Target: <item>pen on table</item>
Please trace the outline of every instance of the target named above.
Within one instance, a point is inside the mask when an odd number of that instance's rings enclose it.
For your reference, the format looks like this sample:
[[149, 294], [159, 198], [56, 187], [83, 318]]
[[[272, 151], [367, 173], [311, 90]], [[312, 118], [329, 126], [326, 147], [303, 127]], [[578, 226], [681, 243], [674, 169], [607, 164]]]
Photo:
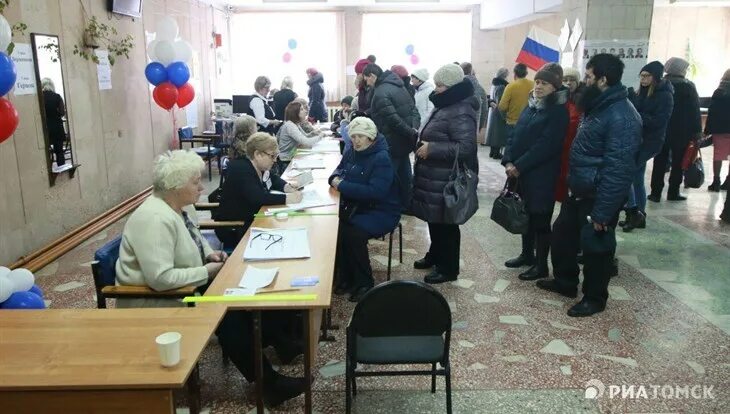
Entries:
[[278, 293], [291, 292], [298, 291], [302, 289], [295, 288], [291, 288], [289, 289], [284, 289], [265, 291], [257, 291], [256, 294], [274, 293]]

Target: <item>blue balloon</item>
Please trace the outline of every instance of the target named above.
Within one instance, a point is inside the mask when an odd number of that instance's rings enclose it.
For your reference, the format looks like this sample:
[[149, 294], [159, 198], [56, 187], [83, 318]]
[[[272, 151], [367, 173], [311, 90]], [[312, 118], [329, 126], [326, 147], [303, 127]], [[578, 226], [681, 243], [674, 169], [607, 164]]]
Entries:
[[183, 62], [178, 61], [170, 64], [167, 68], [167, 76], [170, 82], [174, 84], [176, 87], [180, 87], [186, 83], [187, 83], [190, 77], [189, 67]]
[[3, 309], [45, 309], [45, 304], [42, 298], [33, 292], [26, 291], [24, 292], [15, 292], [4, 302], [0, 306]]
[[42, 300], [44, 296], [41, 289], [40, 289], [38, 285], [34, 285], [27, 291], [30, 292], [37, 294]]
[[151, 62], [146, 66], [145, 71], [145, 75], [147, 79], [152, 85], [156, 86], [168, 80], [167, 72], [165, 66], [158, 62]]
[[411, 44], [410, 44], [406, 46], [405, 51], [407, 55], [413, 55], [414, 53], [414, 49], [415, 49], [413, 45]]
[[288, 48], [292, 50], [296, 49], [297, 47], [297, 41], [294, 39], [289, 39], [288, 42]]
[[16, 81], [17, 75], [16, 68], [13, 60], [3, 52], [0, 52], [0, 96], [6, 95], [14, 86]]

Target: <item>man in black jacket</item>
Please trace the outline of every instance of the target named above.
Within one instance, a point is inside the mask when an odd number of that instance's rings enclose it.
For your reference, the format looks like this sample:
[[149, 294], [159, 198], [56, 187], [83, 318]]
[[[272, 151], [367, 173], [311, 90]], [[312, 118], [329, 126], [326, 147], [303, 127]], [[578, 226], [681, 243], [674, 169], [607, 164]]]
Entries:
[[420, 124], [420, 117], [412, 97], [404, 87], [403, 82], [398, 75], [390, 71], [383, 71], [378, 65], [368, 64], [363, 71], [363, 77], [371, 90], [369, 115], [376, 125], [377, 129], [385, 136], [389, 147], [390, 157], [399, 185], [399, 193], [402, 209], [407, 210], [410, 204], [412, 181], [412, 170], [409, 155], [414, 149], [418, 134], [417, 129]]
[[627, 97], [627, 91], [620, 81], [623, 74], [624, 64], [615, 56], [608, 54], [598, 54], [589, 60], [586, 67], [586, 89], [578, 105], [584, 110], [584, 117], [571, 148], [569, 163], [568, 184], [570, 195], [563, 205], [553, 227], [551, 246], [554, 279], [537, 281], [538, 287], [572, 298], [576, 298], [580, 270], [577, 263], [577, 253], [580, 246], [583, 250], [584, 264], [583, 299], [568, 310], [568, 316], [576, 317], [589, 316], [604, 310], [608, 296], [608, 286], [616, 243], [614, 229], [617, 223], [619, 211], [626, 200], [636, 166], [637, 156], [642, 137], [642, 123], [639, 115]]

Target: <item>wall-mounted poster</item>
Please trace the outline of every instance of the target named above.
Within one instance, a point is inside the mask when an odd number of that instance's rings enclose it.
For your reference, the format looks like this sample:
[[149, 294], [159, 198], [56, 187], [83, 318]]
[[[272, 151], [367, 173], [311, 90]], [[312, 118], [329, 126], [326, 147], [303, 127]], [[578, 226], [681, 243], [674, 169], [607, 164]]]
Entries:
[[648, 39], [640, 40], [591, 40], [589, 39], [584, 41], [583, 54], [583, 64], [587, 63], [590, 58], [600, 53], [610, 53], [619, 57], [625, 63], [624, 75], [621, 82], [628, 87], [636, 87], [638, 84], [639, 73], [641, 69], [647, 62], [647, 55], [649, 42]]

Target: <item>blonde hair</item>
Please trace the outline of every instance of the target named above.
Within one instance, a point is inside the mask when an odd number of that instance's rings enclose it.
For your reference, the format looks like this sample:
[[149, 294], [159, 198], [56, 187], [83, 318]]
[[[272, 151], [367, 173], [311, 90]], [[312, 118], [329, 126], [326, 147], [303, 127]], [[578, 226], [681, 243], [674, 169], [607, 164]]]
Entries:
[[278, 151], [278, 144], [275, 137], [265, 132], [257, 132], [249, 137], [246, 143], [246, 155], [252, 160], [256, 151], [268, 153], [274, 151]]
[[46, 77], [41, 80], [42, 90], [44, 91], [48, 91], [55, 92], [55, 85], [51, 78]]
[[200, 174], [205, 165], [201, 157], [192, 151], [188, 150], [175, 150], [165, 152], [156, 159], [153, 171], [153, 189], [157, 192], [165, 192], [181, 188], [194, 178]]
[[292, 89], [293, 87], [293, 81], [291, 77], [289, 76], [287, 76], [283, 78], [281, 85], [281, 89]]
[[235, 158], [242, 158], [246, 153], [246, 142], [249, 137], [257, 131], [257, 124], [255, 118], [249, 115], [242, 115], [234, 121], [234, 139], [232, 146]]

